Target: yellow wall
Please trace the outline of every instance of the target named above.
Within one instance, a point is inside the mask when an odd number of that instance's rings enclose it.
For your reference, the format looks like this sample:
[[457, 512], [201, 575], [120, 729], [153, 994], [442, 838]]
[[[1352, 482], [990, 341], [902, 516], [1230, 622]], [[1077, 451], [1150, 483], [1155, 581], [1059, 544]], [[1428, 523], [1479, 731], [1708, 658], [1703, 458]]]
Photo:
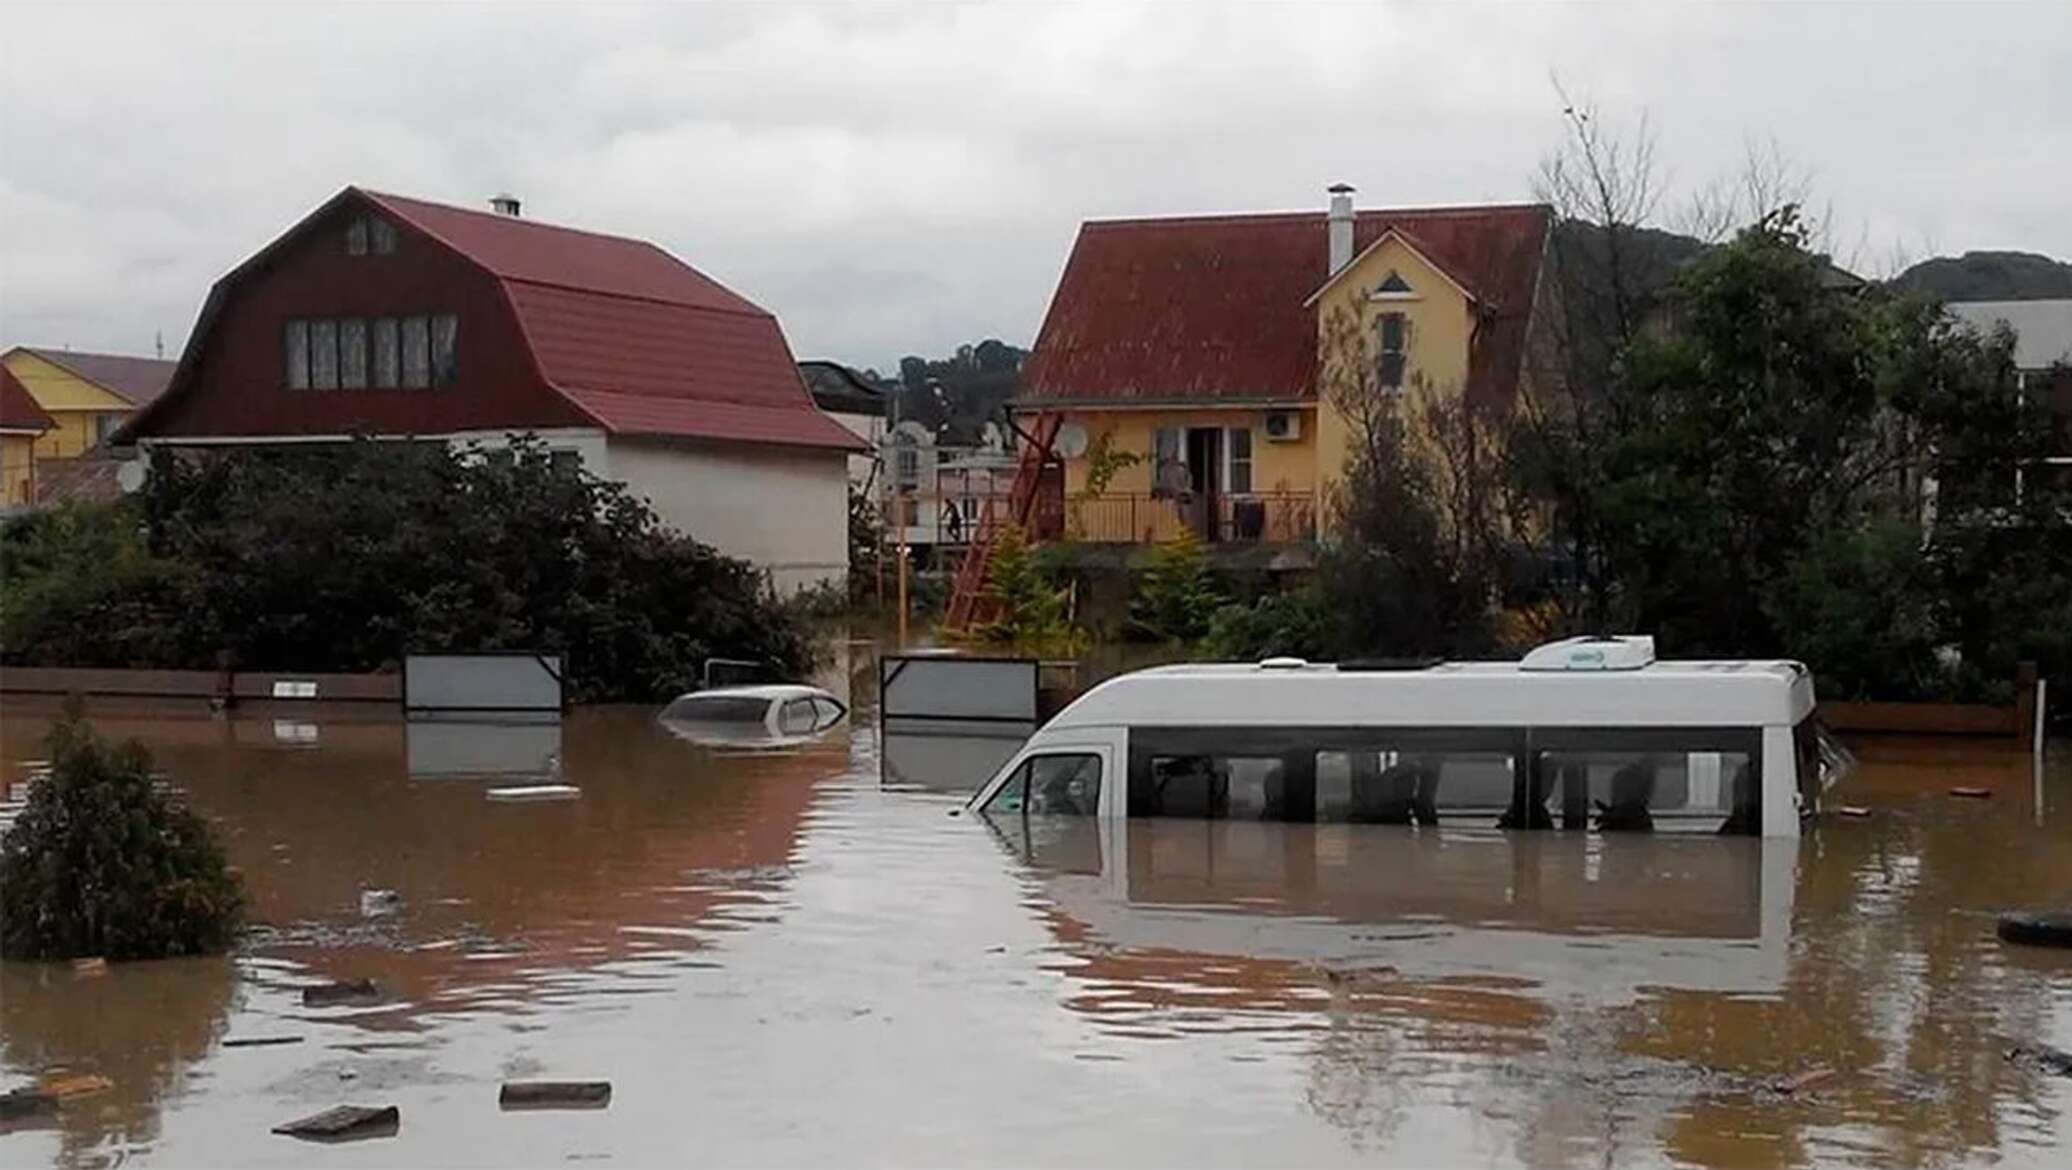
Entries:
[[31, 396], [58, 425], [37, 440], [35, 449], [39, 458], [63, 458], [79, 455], [96, 441], [96, 418], [106, 415], [112, 420], [104, 426], [111, 431], [133, 410], [128, 401], [27, 351], [15, 350], [0, 359], [20, 379]]
[[[1158, 428], [1249, 428], [1252, 433], [1252, 493], [1312, 493], [1316, 486], [1315, 415], [1309, 403], [1291, 403], [1289, 407], [1302, 414], [1302, 436], [1294, 441], [1267, 441], [1264, 430], [1266, 409], [1231, 409], [1207, 407], [1142, 410], [1074, 410], [1063, 412], [1063, 421], [1085, 427], [1091, 448], [1105, 432], [1111, 434], [1110, 451], [1135, 453], [1139, 462], [1116, 472], [1105, 488], [1107, 494], [1149, 493], [1152, 489], [1154, 433]], [[1089, 460], [1081, 456], [1065, 459], [1066, 494], [1077, 495], [1084, 491]]]
[[[1472, 307], [1464, 292], [1401, 240], [1393, 237], [1359, 259], [1319, 297], [1316, 306], [1320, 350], [1320, 390], [1318, 459], [1326, 479], [1335, 479], [1345, 464], [1349, 434], [1347, 419], [1338, 405], [1344, 395], [1372, 391], [1371, 373], [1378, 359], [1377, 322], [1383, 313], [1402, 313], [1406, 319], [1404, 387], [1410, 397], [1459, 394], [1466, 385], [1473, 321]], [[1377, 298], [1371, 294], [1393, 270], [1414, 290], [1409, 298]]]
[[34, 435], [0, 434], [0, 506], [12, 506], [33, 502], [30, 492], [33, 470], [34, 456], [33, 451]]

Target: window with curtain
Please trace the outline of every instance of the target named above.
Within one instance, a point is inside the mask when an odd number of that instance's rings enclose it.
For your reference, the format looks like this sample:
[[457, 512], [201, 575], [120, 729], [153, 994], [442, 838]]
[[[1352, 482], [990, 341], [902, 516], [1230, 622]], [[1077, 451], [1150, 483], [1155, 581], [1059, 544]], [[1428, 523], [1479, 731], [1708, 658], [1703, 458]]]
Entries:
[[1235, 494], [1250, 494], [1253, 490], [1253, 454], [1251, 429], [1243, 427], [1233, 427], [1227, 429], [1226, 440], [1227, 462], [1226, 491]]
[[365, 388], [368, 383], [368, 348], [367, 321], [362, 318], [346, 318], [338, 321], [339, 369], [339, 383], [341, 388]]
[[1400, 313], [1388, 313], [1380, 316], [1377, 325], [1379, 348], [1378, 380], [1381, 387], [1391, 390], [1400, 390], [1404, 381], [1407, 325], [1405, 315]]

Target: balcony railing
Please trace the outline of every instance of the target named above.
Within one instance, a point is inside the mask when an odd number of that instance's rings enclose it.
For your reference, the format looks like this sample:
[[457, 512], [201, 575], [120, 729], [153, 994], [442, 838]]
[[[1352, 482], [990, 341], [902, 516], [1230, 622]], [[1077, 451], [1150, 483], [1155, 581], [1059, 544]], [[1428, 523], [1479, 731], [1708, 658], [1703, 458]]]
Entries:
[[1153, 543], [1171, 539], [1190, 526], [1206, 544], [1295, 543], [1316, 539], [1315, 499], [1308, 493], [1258, 493], [1181, 499], [1138, 493], [1109, 493], [1090, 498], [1077, 496], [1039, 498], [1031, 525], [1038, 540], [1061, 539], [1094, 543]]

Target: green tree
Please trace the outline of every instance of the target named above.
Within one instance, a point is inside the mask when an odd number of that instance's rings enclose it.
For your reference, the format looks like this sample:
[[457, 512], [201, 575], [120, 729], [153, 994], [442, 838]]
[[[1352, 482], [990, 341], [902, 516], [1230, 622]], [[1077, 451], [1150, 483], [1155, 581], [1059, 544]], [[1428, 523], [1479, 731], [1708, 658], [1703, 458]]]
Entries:
[[1176, 536], [1155, 546], [1144, 569], [1135, 576], [1130, 604], [1130, 625], [1134, 631], [1158, 640], [1181, 643], [1197, 641], [1208, 632], [1212, 618], [1229, 600], [1217, 584], [1203, 544], [1191, 526], [1182, 526]]
[[[77, 529], [92, 540], [68, 553], [53, 550], [72, 529], [38, 523], [7, 529], [5, 661], [24, 665], [206, 667], [225, 649], [248, 669], [364, 671], [394, 666], [408, 652], [530, 649], [563, 655], [571, 699], [655, 700], [681, 691], [709, 656], [753, 658], [796, 673], [810, 658], [804, 627], [775, 605], [755, 568], [661, 525], [647, 503], [555, 456], [534, 439], [502, 447], [453, 451], [443, 444], [358, 442], [317, 449], [235, 451], [194, 459], [160, 453], [140, 497]], [[117, 548], [137, 569], [110, 582], [92, 564], [102, 545]], [[122, 617], [119, 638], [89, 628], [110, 613]], [[121, 545], [122, 533], [141, 516], [142, 547]]]
[[240, 882], [206, 821], [153, 781], [150, 756], [135, 740], [116, 747], [99, 738], [72, 707], [50, 733], [50, 775], [33, 786], [19, 818], [0, 840], [0, 954], [10, 958], [51, 959], [98, 956], [114, 959], [155, 958], [221, 952], [233, 941], [244, 903]]
[[985, 591], [991, 614], [989, 620], [974, 625], [970, 635], [978, 641], [1039, 654], [1074, 653], [1084, 641], [1084, 634], [1070, 619], [1070, 589], [1058, 584], [1019, 527], [1011, 524], [1000, 529], [988, 569]]

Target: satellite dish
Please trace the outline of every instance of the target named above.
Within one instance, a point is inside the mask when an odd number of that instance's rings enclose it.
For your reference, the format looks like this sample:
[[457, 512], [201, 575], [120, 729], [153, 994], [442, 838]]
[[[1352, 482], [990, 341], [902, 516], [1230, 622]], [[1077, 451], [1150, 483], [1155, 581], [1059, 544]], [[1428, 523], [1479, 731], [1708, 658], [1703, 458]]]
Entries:
[[1054, 439], [1053, 447], [1057, 454], [1065, 458], [1076, 458], [1084, 455], [1088, 448], [1089, 438], [1086, 429], [1079, 424], [1067, 423], [1060, 427]]

